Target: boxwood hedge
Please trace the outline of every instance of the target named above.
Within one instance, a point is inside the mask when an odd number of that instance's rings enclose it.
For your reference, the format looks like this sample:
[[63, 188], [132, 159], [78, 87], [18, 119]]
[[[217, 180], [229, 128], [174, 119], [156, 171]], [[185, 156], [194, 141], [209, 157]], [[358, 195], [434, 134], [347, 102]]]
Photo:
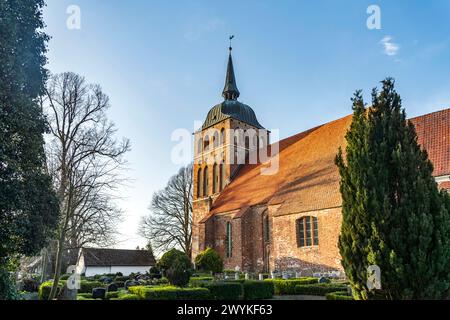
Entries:
[[140, 299], [147, 300], [205, 300], [211, 298], [210, 291], [205, 288], [181, 288], [172, 286], [158, 287], [135, 286], [129, 288], [130, 293], [137, 295]]
[[317, 284], [318, 280], [317, 278], [309, 277], [303, 277], [305, 278], [287, 279], [267, 279], [263, 281], [265, 281], [273, 284], [274, 290], [274, 294], [277, 295], [292, 295], [296, 294], [295, 289], [296, 286], [299, 285], [313, 284]]
[[339, 291], [343, 291], [347, 289], [344, 285], [340, 284], [327, 283], [323, 283], [321, 284], [313, 284], [299, 285], [295, 286], [295, 294], [302, 295], [311, 295], [324, 296], [328, 293]]
[[274, 287], [272, 283], [267, 281], [248, 280], [243, 283], [244, 295], [244, 299], [248, 300], [271, 299], [274, 294]]
[[337, 292], [331, 292], [326, 294], [326, 299], [329, 300], [353, 300], [353, 297], [348, 294], [347, 291], [339, 291]]

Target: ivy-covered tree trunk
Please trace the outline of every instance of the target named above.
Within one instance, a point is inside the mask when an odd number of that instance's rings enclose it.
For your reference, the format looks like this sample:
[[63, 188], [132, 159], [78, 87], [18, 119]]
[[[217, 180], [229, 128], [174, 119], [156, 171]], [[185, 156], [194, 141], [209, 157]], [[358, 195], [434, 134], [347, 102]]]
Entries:
[[[43, 134], [46, 130], [45, 120], [37, 100], [42, 91], [46, 75], [44, 68], [47, 36], [43, 33], [42, 8], [45, 3], [41, 0], [0, 0], [0, 278], [12, 270], [6, 266], [10, 266], [11, 258], [19, 254], [28, 255], [36, 254], [52, 235], [57, 222], [58, 210], [58, 201], [53, 190], [50, 176], [46, 172], [46, 163]], [[3, 294], [6, 290], [4, 285], [0, 285], [0, 299], [9, 297]], [[0, 279], [0, 284], [6, 283], [10, 277]]]
[[[347, 144], [345, 155], [340, 150], [336, 160], [341, 176], [342, 211], [343, 219], [339, 244], [343, 267], [351, 284], [355, 298], [362, 299], [380, 298], [389, 299], [430, 299], [443, 298], [449, 288], [450, 264], [449, 213], [445, 203], [447, 196], [440, 192], [432, 175], [433, 167], [426, 153], [418, 144], [414, 126], [406, 120], [405, 113], [401, 106], [401, 99], [394, 89], [394, 81], [386, 78], [382, 83], [383, 87], [381, 93], [374, 89], [372, 93], [372, 106], [366, 109], [360, 90], [353, 97], [353, 121], [346, 136]], [[369, 265], [378, 265], [381, 270], [381, 290], [369, 291], [367, 284], [368, 270]]]

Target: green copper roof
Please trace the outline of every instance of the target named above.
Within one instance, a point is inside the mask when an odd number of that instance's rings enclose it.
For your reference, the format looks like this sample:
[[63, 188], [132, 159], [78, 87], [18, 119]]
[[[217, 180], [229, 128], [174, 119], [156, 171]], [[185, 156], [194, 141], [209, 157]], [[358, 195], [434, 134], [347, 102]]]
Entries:
[[205, 129], [218, 123], [226, 119], [230, 118], [238, 120], [246, 123], [260, 129], [264, 129], [258, 121], [254, 112], [251, 107], [236, 100], [226, 100], [215, 106], [209, 111], [205, 121], [201, 129]]

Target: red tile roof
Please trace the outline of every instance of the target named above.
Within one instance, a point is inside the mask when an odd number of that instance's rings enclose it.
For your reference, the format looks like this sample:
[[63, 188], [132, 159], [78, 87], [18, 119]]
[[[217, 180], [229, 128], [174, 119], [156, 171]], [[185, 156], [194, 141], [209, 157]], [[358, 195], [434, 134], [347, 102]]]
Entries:
[[[341, 196], [339, 190], [339, 174], [334, 162], [335, 157], [339, 146], [345, 146], [345, 135], [351, 122], [351, 116], [342, 118], [279, 141], [279, 172], [274, 175], [261, 175], [262, 164], [244, 166], [233, 180], [222, 192], [213, 205], [211, 214], [233, 211], [245, 207], [261, 204], [282, 204], [277, 214], [311, 211], [341, 206]], [[416, 127], [419, 143], [427, 149], [429, 156], [435, 167], [434, 176], [450, 174], [450, 109], [444, 110], [411, 119]]]

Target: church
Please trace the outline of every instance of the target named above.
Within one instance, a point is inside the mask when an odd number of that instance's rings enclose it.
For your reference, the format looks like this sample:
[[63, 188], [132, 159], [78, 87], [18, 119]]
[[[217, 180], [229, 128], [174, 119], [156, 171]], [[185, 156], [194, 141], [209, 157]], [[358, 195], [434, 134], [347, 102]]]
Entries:
[[[318, 272], [342, 270], [337, 243], [341, 225], [341, 197], [339, 189], [340, 178], [334, 159], [340, 146], [345, 147], [345, 135], [351, 123], [351, 115], [310, 129], [270, 145], [270, 133], [259, 122], [253, 109], [249, 106], [238, 101], [240, 93], [237, 87], [230, 48], [225, 85], [222, 95], [224, 100], [209, 111], [201, 128], [194, 133], [195, 148], [194, 163], [193, 236], [192, 257], [209, 247], [215, 249], [223, 259], [225, 269], [237, 269], [248, 272], [299, 271], [306, 275]], [[433, 174], [440, 188], [450, 190], [450, 108], [410, 119], [415, 125], [420, 145], [426, 149], [434, 166]], [[267, 150], [273, 158], [276, 144], [278, 167], [275, 174], [262, 174], [265, 163], [259, 150]]]

